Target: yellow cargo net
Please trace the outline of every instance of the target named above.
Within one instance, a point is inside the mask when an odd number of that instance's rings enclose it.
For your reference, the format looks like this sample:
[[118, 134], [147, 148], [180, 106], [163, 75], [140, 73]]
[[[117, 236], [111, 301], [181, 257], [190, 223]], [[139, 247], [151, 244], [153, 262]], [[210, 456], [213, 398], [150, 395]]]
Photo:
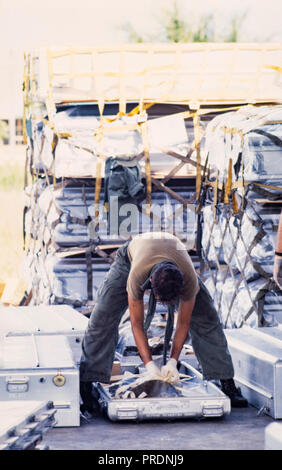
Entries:
[[[98, 205], [100, 194], [102, 161], [106, 159], [103, 153], [103, 134], [136, 130], [141, 133], [143, 142], [147, 191], [147, 213], [150, 213], [152, 182], [150, 163], [150, 151], [147, 132], [147, 120], [121, 126], [116, 126], [116, 121], [123, 116], [144, 116], [147, 109], [157, 103], [176, 104], [184, 104], [191, 109], [178, 114], [185, 119], [192, 118], [194, 130], [194, 140], [191, 147], [195, 150], [196, 162], [188, 161], [196, 167], [196, 200], [199, 196], [203, 179], [203, 168], [201, 164], [200, 143], [202, 137], [199, 122], [200, 117], [207, 114], [233, 111], [247, 104], [259, 103], [256, 93], [261, 75], [266, 71], [281, 72], [282, 44], [192, 44], [142, 44], [111, 47], [87, 48], [69, 48], [57, 51], [48, 49], [46, 55], [48, 73], [47, 88], [44, 105], [46, 110], [47, 119], [34, 109], [34, 104], [40, 101], [38, 94], [38, 75], [36, 59], [30, 55], [25, 57], [24, 83], [24, 138], [26, 143], [26, 131], [25, 124], [27, 118], [42, 121], [51, 128], [57, 138], [69, 139], [76, 136], [73, 132], [57, 132], [54, 123], [56, 104], [55, 90], [66, 90], [66, 103], [69, 102], [69, 90], [75, 89], [77, 79], [90, 79], [90, 88], [83, 98], [79, 95], [77, 102], [90, 101], [98, 103], [100, 114], [100, 124], [93, 134], [99, 145], [96, 168], [95, 215], [98, 221]], [[248, 52], [256, 61], [256, 66], [252, 73], [247, 73], [242, 69], [238, 70], [241, 59]], [[103, 115], [104, 103], [118, 101], [119, 110], [116, 116], [109, 118]], [[244, 92], [232, 99], [227, 99], [234, 76]], [[210, 66], [212, 57], [219, 57], [224, 57], [224, 70], [212, 70]], [[207, 77], [218, 82], [217, 90], [212, 92], [203, 91]], [[228, 200], [233, 188], [230, 166], [225, 189], [225, 201]], [[135, 90], [134, 100], [140, 104], [126, 114], [126, 103], [131, 100], [132, 90]], [[87, 59], [90, 64], [90, 69], [85, 71], [78, 67], [77, 58]], [[202, 108], [203, 104], [213, 102], [218, 104], [229, 102], [235, 106]], [[277, 54], [277, 64], [270, 65], [270, 54]], [[132, 56], [140, 58], [136, 68], [130, 62]], [[67, 66], [57, 67], [57, 60], [67, 60]], [[186, 85], [192, 76], [195, 80], [192, 87]], [[109, 82], [108, 89], [105, 85], [107, 80], [114, 80], [114, 86]], [[183, 91], [182, 95], [174, 90], [181, 86]], [[241, 130], [225, 129], [226, 132], [235, 133]], [[182, 161], [176, 168], [181, 168], [185, 163], [182, 156]], [[180, 155], [164, 152], [181, 159]], [[159, 92], [152, 97], [153, 88]], [[60, 87], [60, 80], [68, 85]], [[57, 140], [54, 139], [54, 155]], [[114, 87], [116, 96], [111, 95]], [[92, 149], [83, 148], [92, 153]], [[171, 177], [176, 174], [172, 171]]]

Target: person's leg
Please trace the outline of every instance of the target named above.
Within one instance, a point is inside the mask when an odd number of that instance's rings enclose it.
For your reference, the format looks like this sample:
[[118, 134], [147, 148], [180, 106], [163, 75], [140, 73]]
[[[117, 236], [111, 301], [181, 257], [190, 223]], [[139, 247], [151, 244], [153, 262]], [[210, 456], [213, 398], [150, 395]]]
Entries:
[[82, 343], [82, 353], [80, 363], [80, 382], [89, 382], [98, 381], [104, 383], [108, 383], [110, 379], [113, 361], [118, 338], [118, 329], [121, 318], [128, 306], [128, 301], [126, 285], [130, 268], [130, 263], [127, 254], [127, 243], [118, 250], [115, 260], [105, 278], [97, 293], [96, 303], [91, 315]]
[[227, 341], [211, 296], [199, 277], [199, 283], [200, 289], [197, 295], [196, 300], [191, 319], [190, 331], [193, 349], [202, 369], [203, 377], [206, 380], [220, 380], [222, 385], [222, 389], [231, 399], [232, 406], [247, 406], [247, 401], [241, 395], [239, 389], [236, 389], [233, 379], [234, 375], [234, 370], [231, 356], [228, 347]]
[[216, 310], [214, 306], [213, 300], [203, 282], [199, 278], [199, 283], [200, 289], [196, 297], [195, 305], [192, 313], [190, 329], [192, 344], [195, 354], [202, 368], [203, 376], [205, 380], [213, 380], [228, 379], [234, 377], [234, 371], [231, 357], [228, 348], [226, 339]]

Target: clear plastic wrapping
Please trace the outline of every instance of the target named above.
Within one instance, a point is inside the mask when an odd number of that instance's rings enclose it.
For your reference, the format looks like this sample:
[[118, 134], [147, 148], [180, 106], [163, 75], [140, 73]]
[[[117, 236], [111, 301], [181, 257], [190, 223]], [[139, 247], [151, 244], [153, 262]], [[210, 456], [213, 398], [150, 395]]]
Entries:
[[[239, 328], [243, 324], [247, 324], [252, 327], [256, 327], [260, 326], [256, 309], [253, 309], [249, 316], [245, 319], [246, 316], [254, 304], [258, 310], [258, 300], [255, 299], [259, 294], [259, 292], [263, 290], [267, 284], [267, 280], [262, 278], [246, 283], [237, 275], [233, 278], [228, 276], [224, 282], [220, 279], [216, 284], [216, 289], [211, 277], [204, 282], [214, 300], [215, 306], [218, 310], [222, 323], [225, 328]], [[263, 295], [264, 302], [262, 312], [264, 326], [276, 326], [279, 322], [279, 311], [281, 310], [282, 298], [282, 293], [276, 290], [266, 289], [265, 295]]]
[[223, 208], [217, 208], [217, 216], [215, 221], [212, 206], [206, 205], [203, 209], [203, 227], [202, 244], [204, 256], [209, 263], [210, 267], [218, 267], [219, 264], [225, 264], [235, 272], [243, 272], [245, 279], [250, 280], [263, 275], [271, 275], [273, 271], [274, 255], [277, 238], [277, 232], [280, 214], [281, 209], [279, 205], [271, 205], [265, 206], [259, 203], [255, 204], [252, 200], [252, 204], [248, 203], [241, 218], [229, 212]]
[[[145, 232], [162, 230], [175, 231], [186, 244], [189, 250], [194, 247], [196, 235], [196, 216], [193, 203], [186, 208], [173, 197], [164, 191], [156, 191], [152, 193], [151, 218], [146, 212], [146, 200], [140, 202], [140, 210], [134, 205], [114, 199], [111, 206], [113, 210], [110, 215], [105, 209], [103, 188], [100, 195], [99, 214], [99, 229], [94, 232], [94, 210], [95, 186], [85, 185], [81, 179], [80, 184], [70, 185], [63, 188], [55, 188], [51, 185], [46, 187], [41, 193], [34, 207], [35, 211], [29, 206], [26, 216], [26, 230], [34, 239], [37, 235], [43, 238], [46, 245], [50, 241], [54, 242], [58, 248], [75, 247], [90, 244], [92, 239], [99, 237], [100, 243], [124, 242], [130, 237]], [[177, 194], [187, 200], [193, 196], [192, 188], [171, 187]]]
[[232, 160], [232, 180], [241, 179], [243, 175], [246, 181], [276, 185], [282, 189], [282, 154], [281, 150], [282, 142], [282, 106], [276, 105], [274, 106], [263, 106], [259, 107], [247, 106], [235, 111], [222, 114], [213, 119], [208, 125], [206, 131], [204, 152], [204, 157], [208, 155], [209, 164], [211, 169], [219, 172], [219, 181], [225, 180], [227, 176], [229, 161], [230, 157]]
[[[23, 272], [33, 289], [33, 301], [37, 304], [59, 304], [63, 303], [70, 304], [76, 307], [87, 305], [89, 300], [89, 293], [87, 289], [87, 266], [85, 257], [60, 259], [55, 255], [49, 254], [44, 258], [39, 255], [27, 257], [23, 267]], [[104, 262], [102, 258], [92, 259], [92, 290], [90, 294], [92, 294], [92, 299], [95, 300], [97, 291], [110, 267], [110, 263]]]
[[[104, 116], [103, 122], [103, 132], [101, 128], [101, 119], [99, 115], [84, 114], [83, 106], [77, 105], [56, 113], [54, 117], [54, 123], [55, 133], [48, 124], [40, 122], [34, 122], [32, 136], [33, 158], [33, 165], [36, 171], [53, 173], [58, 177], [96, 177], [97, 156], [102, 156], [102, 177], [104, 173], [104, 163], [106, 158], [112, 156], [124, 158], [140, 155], [144, 150], [144, 144], [141, 129], [138, 125], [139, 116], [122, 116], [118, 118], [114, 116]], [[164, 150], [174, 151], [185, 157], [189, 149], [188, 137], [183, 116], [179, 114], [147, 120], [148, 132], [148, 143], [150, 150], [151, 172], [159, 172], [168, 171], [175, 167], [176, 159], [164, 154]], [[141, 167], [145, 169], [145, 162], [141, 160]], [[57, 134], [61, 136], [56, 140]]]

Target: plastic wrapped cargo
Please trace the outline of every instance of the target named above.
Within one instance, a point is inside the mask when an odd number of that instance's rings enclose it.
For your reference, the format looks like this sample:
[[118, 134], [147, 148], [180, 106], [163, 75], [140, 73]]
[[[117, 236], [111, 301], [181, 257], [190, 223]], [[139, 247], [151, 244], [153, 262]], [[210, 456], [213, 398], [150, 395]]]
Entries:
[[[262, 126], [249, 132], [245, 137], [242, 151], [244, 158], [244, 177], [249, 181], [257, 181], [261, 183], [270, 184], [278, 183], [276, 184], [281, 187], [282, 173], [282, 167], [281, 163], [282, 159], [282, 123], [278, 124], [270, 124]], [[282, 116], [282, 109], [281, 112], [277, 117], [277, 114], [275, 118], [281, 120]], [[269, 119], [271, 120], [271, 115]]]
[[234, 271], [234, 273], [243, 272], [245, 279], [250, 280], [263, 276], [271, 275], [273, 271], [274, 253], [276, 244], [278, 227], [281, 208], [279, 204], [273, 205], [270, 204], [266, 205], [252, 201], [252, 205], [248, 202], [241, 217], [228, 212], [228, 206], [217, 207], [217, 218], [215, 222], [212, 205], [206, 205], [203, 209], [203, 215], [202, 246], [205, 259], [209, 262], [210, 267], [217, 267], [221, 264], [224, 264]]
[[280, 81], [275, 79], [279, 73], [276, 69], [281, 65], [281, 44], [267, 43], [263, 44], [241, 43], [239, 48], [237, 43], [182, 43], [151, 43], [112, 45], [105, 47], [100, 46], [76, 47], [50, 47], [30, 51], [26, 59], [26, 67], [28, 72], [26, 92], [31, 98], [35, 97], [44, 102], [51, 96], [55, 103], [61, 102], [94, 101], [102, 100], [109, 101], [120, 100], [123, 105], [125, 100], [134, 101], [138, 98], [148, 102], [190, 103], [199, 102], [204, 104], [260, 102], [277, 102], [281, 97]]
[[[282, 294], [279, 290], [266, 287], [268, 283], [267, 279], [260, 278], [247, 283], [238, 275], [232, 277], [228, 276], [226, 279], [217, 281], [216, 286], [211, 278], [206, 280], [205, 284], [214, 300], [214, 303], [224, 328], [238, 328], [245, 324], [254, 327], [260, 326], [258, 316], [256, 309], [252, 309], [254, 304], [258, 310], [258, 297], [263, 302], [262, 315], [264, 326], [276, 326], [281, 320], [280, 314], [282, 302]], [[249, 311], [250, 315], [245, 319]]]
[[[163, 191], [153, 191], [151, 201], [151, 218], [146, 212], [146, 201], [140, 202], [140, 211], [136, 204], [123, 203], [116, 198], [112, 200], [111, 210], [110, 214], [105, 211], [103, 189], [100, 196], [99, 225], [98, 231], [94, 232], [94, 207], [95, 186], [87, 184], [81, 180], [74, 181], [63, 188], [54, 188], [51, 184], [42, 192], [38, 200], [37, 209], [37, 217], [32, 232], [37, 228], [44, 238], [45, 245], [50, 239], [57, 248], [75, 247], [90, 244], [93, 239], [99, 237], [99, 243], [122, 243], [130, 237], [145, 232], [162, 230], [175, 231], [181, 239], [185, 241], [189, 250], [194, 247], [196, 233], [196, 216], [193, 203], [185, 209], [174, 197]], [[182, 186], [172, 186], [171, 189], [188, 201], [194, 194], [193, 188], [186, 188]], [[27, 232], [31, 222], [27, 216]]]
[[[246, 320], [245, 317], [255, 303], [256, 307], [259, 308], [258, 300], [256, 300], [259, 293], [263, 291], [267, 283], [267, 279], [259, 279], [248, 283], [248, 289], [242, 282], [236, 296], [232, 309], [232, 318], [233, 326], [238, 327], [242, 326], [243, 323], [252, 327], [256, 327], [260, 326], [258, 316], [254, 309]], [[264, 302], [262, 312], [263, 322], [264, 326], [276, 326], [278, 322], [275, 315], [275, 309], [281, 309], [282, 295], [278, 295], [274, 290], [267, 290], [263, 296]], [[233, 295], [233, 292], [229, 290], [226, 294], [230, 299], [230, 295]], [[224, 294], [225, 292], [225, 286], [222, 287]]]
[[[231, 303], [235, 290], [235, 286], [236, 282], [232, 277], [228, 277], [224, 280], [217, 280], [215, 284], [214, 280], [210, 277], [205, 281], [205, 285], [213, 299], [214, 305], [218, 313], [221, 322], [224, 326], [224, 328], [234, 328], [234, 315], [236, 318], [237, 313], [234, 314], [234, 304], [231, 307]], [[242, 289], [242, 282], [240, 286]]]
[[202, 211], [203, 216], [202, 223], [203, 230], [202, 231], [202, 238], [201, 242], [205, 259], [208, 260], [211, 267], [216, 267], [220, 263], [225, 263], [229, 256], [230, 252], [230, 248], [233, 245], [231, 236], [229, 230], [226, 230], [227, 219], [223, 212], [217, 213], [216, 221], [214, 217], [213, 207], [210, 205], [206, 205]]
[[109, 263], [100, 258], [91, 259], [92, 271], [87, 273], [87, 265], [85, 257], [60, 258], [55, 255], [50, 254], [45, 257], [37, 255], [27, 258], [23, 270], [33, 290], [33, 301], [36, 305], [42, 303], [46, 305], [51, 304], [69, 304], [75, 307], [79, 307], [87, 305], [95, 299], [97, 291], [105, 276], [110, 267]]
[[[33, 122], [32, 147], [32, 163], [35, 170], [41, 172], [52, 172], [58, 177], [96, 177], [97, 156], [102, 155], [102, 177], [104, 173], [104, 162], [106, 158], [113, 156], [123, 158], [140, 155], [144, 149], [144, 144], [141, 129], [139, 125], [139, 115], [133, 116], [103, 116], [102, 120], [97, 114], [98, 106], [75, 105], [61, 111], [57, 111], [54, 117], [55, 134], [48, 124]], [[183, 116], [179, 114], [168, 116], [147, 120], [148, 136], [148, 143], [150, 151], [150, 163], [152, 172], [167, 172], [174, 168], [176, 163], [175, 159], [165, 154], [165, 151], [174, 151], [183, 156], [187, 155], [189, 149], [187, 132]], [[145, 169], [145, 161], [140, 161], [141, 167]], [[56, 134], [62, 136], [57, 139]]]
[[[245, 278], [249, 280], [264, 274], [266, 275], [272, 275], [273, 271], [274, 255], [277, 238], [277, 232], [281, 208], [279, 207], [272, 207], [264, 208], [257, 205], [256, 210], [248, 206], [243, 215], [240, 230], [240, 236], [236, 245], [236, 249], [235, 264], [238, 270], [244, 273]], [[250, 258], [247, 256], [249, 251]]]
[[[232, 158], [232, 175], [233, 181], [241, 179], [243, 175], [246, 181], [277, 185], [281, 188], [282, 170], [281, 160], [282, 156], [281, 148], [282, 140], [282, 108], [279, 104], [274, 106], [265, 106], [257, 107], [249, 106], [243, 107], [237, 111], [222, 114], [213, 119], [207, 126], [205, 140], [204, 157], [208, 155], [208, 159], [210, 168], [219, 172], [219, 181], [225, 179], [228, 171], [229, 159]], [[242, 136], [244, 137], [242, 146]]]

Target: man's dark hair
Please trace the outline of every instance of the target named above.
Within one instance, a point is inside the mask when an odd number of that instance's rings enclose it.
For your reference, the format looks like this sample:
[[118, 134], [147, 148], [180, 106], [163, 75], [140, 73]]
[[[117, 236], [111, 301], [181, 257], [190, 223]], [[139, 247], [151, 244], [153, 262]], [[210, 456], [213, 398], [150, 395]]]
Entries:
[[182, 292], [183, 286], [183, 276], [181, 272], [177, 266], [171, 263], [164, 266], [160, 264], [160, 266], [156, 268], [152, 275], [151, 282], [152, 289], [155, 296], [161, 303], [166, 304], [171, 304], [176, 303], [178, 299]]

